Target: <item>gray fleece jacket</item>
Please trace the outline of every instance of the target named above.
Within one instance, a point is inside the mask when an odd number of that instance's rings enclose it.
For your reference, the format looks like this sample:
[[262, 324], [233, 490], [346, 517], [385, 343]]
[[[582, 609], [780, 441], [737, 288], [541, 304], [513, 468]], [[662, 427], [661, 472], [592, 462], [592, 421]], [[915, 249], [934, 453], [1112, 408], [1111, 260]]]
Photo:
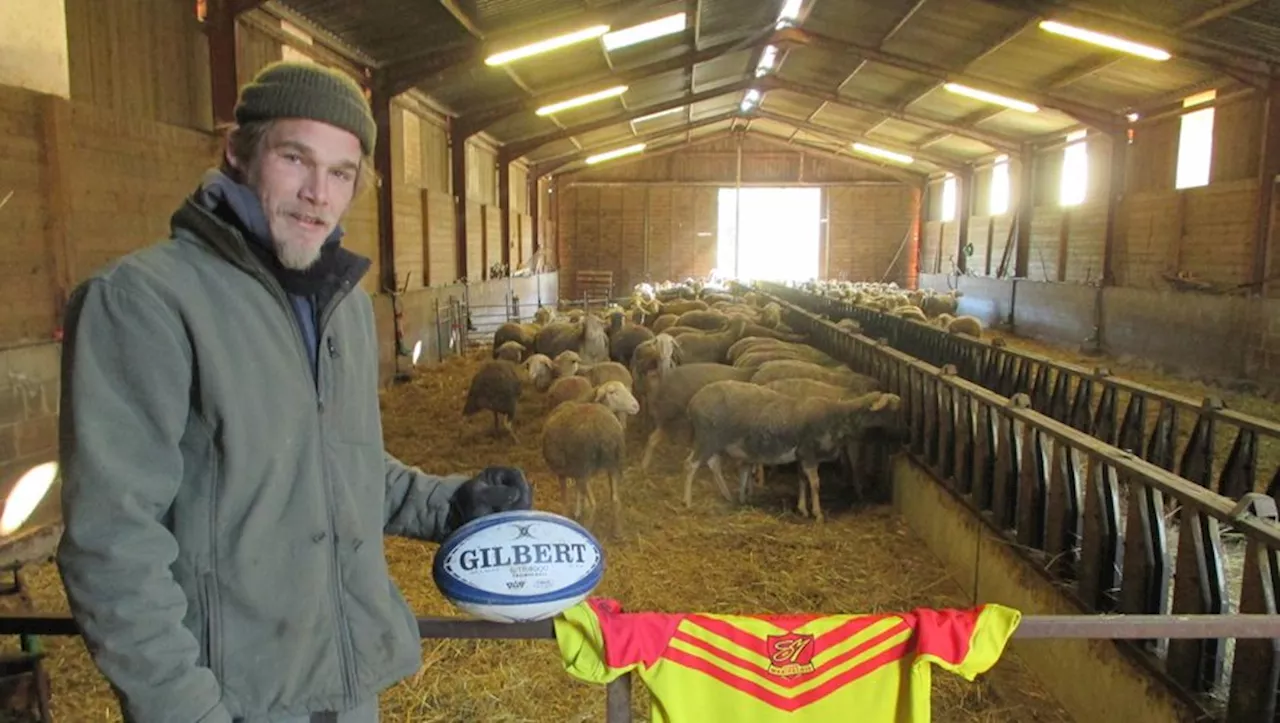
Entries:
[[325, 294], [317, 295], [315, 376], [293, 307], [279, 281], [232, 220], [213, 212], [194, 195], [171, 217], [172, 238], [111, 263], [76, 289], [68, 309], [63, 351], [60, 455], [65, 531], [56, 557], [73, 613], [96, 664], [117, 690], [128, 719], [141, 723], [257, 723], [310, 712], [351, 709], [420, 667], [420, 641], [414, 616], [387, 572], [383, 533], [439, 541], [447, 532], [449, 501], [464, 477], [437, 478], [402, 464], [384, 452], [377, 385], [377, 344], [371, 300], [358, 284], [370, 261], [337, 247]]

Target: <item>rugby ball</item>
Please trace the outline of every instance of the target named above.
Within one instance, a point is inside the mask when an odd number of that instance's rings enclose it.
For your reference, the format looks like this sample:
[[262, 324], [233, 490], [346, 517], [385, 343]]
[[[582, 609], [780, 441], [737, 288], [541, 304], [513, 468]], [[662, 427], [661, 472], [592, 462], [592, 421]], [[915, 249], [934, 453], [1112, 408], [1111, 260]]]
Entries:
[[473, 520], [453, 532], [437, 549], [433, 562], [433, 579], [443, 596], [463, 611], [482, 619], [499, 622], [524, 622], [548, 619], [584, 600], [601, 581], [604, 569], [603, 549], [589, 531], [571, 519], [544, 511], [523, 510], [496, 513]]

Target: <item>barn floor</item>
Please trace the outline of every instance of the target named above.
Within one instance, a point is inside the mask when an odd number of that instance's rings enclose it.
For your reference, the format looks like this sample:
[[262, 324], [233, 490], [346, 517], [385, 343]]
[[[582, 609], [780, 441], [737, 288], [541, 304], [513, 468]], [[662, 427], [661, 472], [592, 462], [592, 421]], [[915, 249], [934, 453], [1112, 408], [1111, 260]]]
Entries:
[[[963, 591], [888, 508], [845, 510], [828, 501], [828, 523], [820, 528], [786, 511], [794, 504], [794, 481], [775, 474], [750, 508], [739, 509], [720, 499], [703, 470], [694, 489], [695, 508], [687, 511], [680, 502], [680, 450], [668, 447], [656, 457], [653, 473], [641, 476], [632, 463], [623, 493], [624, 525], [620, 535], [610, 533], [607, 507], [590, 524], [607, 548], [607, 575], [595, 594], [619, 598], [629, 609], [760, 613], [790, 611], [868, 612], [969, 605]], [[552, 641], [427, 641], [423, 642], [423, 667], [417, 675], [386, 692], [382, 702], [383, 720], [448, 723], [538, 721], [565, 723], [602, 720], [604, 690], [577, 682], [564, 673]], [[486, 414], [464, 421], [460, 414], [470, 376], [484, 354], [424, 368], [413, 382], [384, 392], [384, 426], [388, 449], [404, 461], [437, 473], [469, 472], [487, 465], [516, 465], [524, 468], [535, 486], [535, 507], [563, 513], [557, 484], [545, 468], [538, 450], [542, 406], [535, 392], [526, 392], [516, 426], [520, 445], [488, 436], [491, 420]], [[933, 679], [934, 720], [943, 723], [1071, 720], [1009, 650], [995, 669], [971, 684], [940, 670]], [[120, 716], [103, 680], [92, 667], [80, 639], [45, 638], [53, 687], [55, 721], [120, 721]], [[389, 537], [386, 550], [392, 571], [414, 609], [423, 615], [457, 615], [429, 581], [434, 544]], [[30, 569], [26, 579], [37, 610], [65, 611], [65, 600], [52, 564]], [[637, 684], [634, 704], [639, 722], [648, 708], [644, 687]], [[634, 427], [628, 453], [637, 461], [643, 444]]]

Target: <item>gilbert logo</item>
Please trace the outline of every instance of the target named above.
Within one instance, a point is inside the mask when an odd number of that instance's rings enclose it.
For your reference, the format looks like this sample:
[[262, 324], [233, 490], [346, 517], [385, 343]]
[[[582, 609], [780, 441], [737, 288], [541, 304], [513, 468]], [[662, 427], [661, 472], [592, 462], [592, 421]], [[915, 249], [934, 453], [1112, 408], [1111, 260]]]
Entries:
[[768, 674], [786, 678], [814, 672], [812, 662], [815, 642], [812, 635], [793, 634], [779, 636], [768, 636], [766, 642], [769, 658]]

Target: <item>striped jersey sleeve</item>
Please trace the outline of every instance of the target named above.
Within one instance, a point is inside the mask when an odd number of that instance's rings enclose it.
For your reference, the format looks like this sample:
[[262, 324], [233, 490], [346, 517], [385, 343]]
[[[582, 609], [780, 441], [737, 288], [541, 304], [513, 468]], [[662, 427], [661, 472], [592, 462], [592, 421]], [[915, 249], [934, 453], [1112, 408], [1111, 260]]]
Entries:
[[1018, 611], [992, 603], [966, 610], [917, 610], [907, 613], [874, 615], [730, 615], [623, 612], [617, 601], [594, 597], [563, 612], [553, 623], [562, 661], [568, 674], [587, 683], [605, 684], [628, 672], [635, 672], [651, 692], [653, 723], [712, 723], [723, 719], [739, 723], [769, 723], [844, 720], [853, 712], [865, 723], [928, 723], [932, 665], [972, 680], [995, 665], [1021, 617]]

